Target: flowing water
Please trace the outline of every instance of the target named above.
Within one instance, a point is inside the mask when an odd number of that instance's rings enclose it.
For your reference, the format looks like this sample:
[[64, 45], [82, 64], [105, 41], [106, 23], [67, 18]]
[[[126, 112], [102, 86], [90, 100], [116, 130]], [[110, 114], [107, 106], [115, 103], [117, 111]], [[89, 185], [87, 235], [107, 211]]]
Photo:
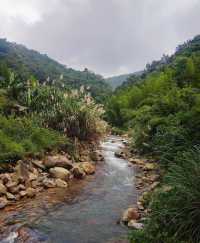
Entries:
[[[123, 144], [120, 138], [112, 136], [102, 143], [102, 152], [106, 161], [98, 163], [95, 176], [89, 176], [85, 181], [79, 181], [70, 187], [66, 193], [64, 190], [53, 191], [49, 194], [52, 196], [41, 194], [41, 197], [36, 204], [30, 201], [24, 204], [18, 205], [17, 213], [9, 209], [4, 221], [11, 220], [12, 224], [9, 229], [9, 234], [3, 239], [0, 242], [10, 243], [21, 242], [39, 242], [68, 243], [95, 243], [118, 242], [123, 242], [119, 240], [127, 237], [128, 229], [116, 223], [125, 208], [136, 203], [137, 195], [134, 184], [134, 173], [133, 168], [128, 166], [128, 162], [123, 159], [116, 158], [114, 153], [120, 150]], [[21, 226], [26, 227], [26, 234], [28, 234], [27, 229], [31, 230], [32, 238], [26, 241], [19, 240], [16, 229]], [[13, 217], [15, 218], [17, 224], [13, 224]]]

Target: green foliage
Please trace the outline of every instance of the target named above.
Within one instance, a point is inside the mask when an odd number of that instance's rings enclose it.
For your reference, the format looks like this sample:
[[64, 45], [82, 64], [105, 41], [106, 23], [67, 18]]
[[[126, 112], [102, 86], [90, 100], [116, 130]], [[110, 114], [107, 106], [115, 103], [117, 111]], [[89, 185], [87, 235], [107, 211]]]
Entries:
[[62, 136], [58, 133], [52, 130], [39, 127], [39, 126], [29, 119], [25, 118], [7, 118], [1, 115], [0, 116], [0, 161], [12, 161], [21, 158], [26, 155], [33, 154], [45, 151], [47, 149], [55, 149], [59, 147], [59, 146], [63, 146], [68, 144], [68, 140]]
[[160, 61], [156, 61], [148, 65], [146, 70], [139, 78], [133, 77], [134, 83], [128, 83], [121, 88], [117, 90], [107, 103], [107, 120], [115, 126], [121, 128], [125, 128], [132, 131], [132, 146], [136, 147], [140, 152], [152, 155], [160, 162], [160, 166], [164, 169], [165, 173], [169, 172], [165, 180], [165, 184], [173, 189], [169, 191], [159, 191], [153, 198], [151, 205], [152, 213], [149, 220], [146, 221], [144, 230], [131, 234], [131, 241], [138, 243], [168, 243], [183, 242], [195, 243], [200, 242], [199, 214], [200, 210], [199, 204], [200, 196], [199, 186], [200, 156], [199, 150], [189, 151], [194, 147], [199, 146], [200, 134], [200, 35], [193, 40], [186, 43], [178, 48], [176, 53], [170, 57], [163, 57]]
[[[1, 119], [0, 123], [1, 139], [0, 160], [14, 160], [22, 157], [29, 153], [34, 154], [50, 148], [62, 146], [67, 137], [73, 139], [85, 140], [96, 139], [104, 133], [107, 125], [101, 119], [104, 112], [102, 105], [96, 104], [93, 99], [87, 91], [84, 86], [80, 86], [80, 90], [73, 90], [69, 91], [65, 88], [61, 89], [56, 83], [49, 85], [41, 84], [31, 75], [27, 81], [21, 80], [16, 74], [7, 69], [8, 73], [8, 81], [3, 76], [4, 83], [1, 83], [0, 98], [0, 109]], [[65, 137], [65, 140], [60, 134], [61, 132]], [[84, 73], [88, 73], [87, 69]]]
[[38, 88], [35, 95], [31, 98], [30, 109], [31, 113], [35, 116], [39, 118], [42, 123], [44, 127], [49, 127], [58, 131], [65, 133], [68, 137], [75, 138], [75, 137], [81, 140], [86, 140], [90, 139], [95, 138], [104, 133], [106, 127], [104, 122], [101, 119], [102, 114], [103, 116], [104, 111], [101, 105], [96, 104], [90, 95], [85, 94], [82, 86], [82, 91], [75, 90], [71, 92], [63, 92], [58, 89], [59, 88], [44, 86]]
[[154, 243], [165, 243], [167, 242], [172, 243], [179, 242], [196, 243], [200, 242], [200, 229], [199, 225], [200, 215], [200, 164], [200, 150], [198, 148], [185, 152], [176, 158], [176, 163], [170, 168], [168, 173], [165, 177], [165, 185], [155, 192], [153, 199], [150, 206], [152, 211], [150, 219], [146, 223], [144, 230], [137, 232], [130, 236], [132, 242], [139, 243], [143, 242]]
[[158, 62], [154, 67], [149, 68], [151, 71], [146, 72], [143, 78], [136, 84], [118, 90], [110, 99], [107, 104], [107, 120], [115, 126], [126, 128], [131, 128], [133, 131], [133, 145], [137, 147], [140, 151], [154, 154], [166, 165], [174, 160], [177, 153], [184, 151], [184, 149], [198, 144], [200, 136], [200, 125], [199, 121], [200, 115], [200, 105], [199, 101], [200, 97], [199, 86], [200, 74], [199, 70], [200, 64], [200, 52], [193, 52], [186, 56], [181, 55], [179, 53], [166, 60], [170, 60], [165, 65]]

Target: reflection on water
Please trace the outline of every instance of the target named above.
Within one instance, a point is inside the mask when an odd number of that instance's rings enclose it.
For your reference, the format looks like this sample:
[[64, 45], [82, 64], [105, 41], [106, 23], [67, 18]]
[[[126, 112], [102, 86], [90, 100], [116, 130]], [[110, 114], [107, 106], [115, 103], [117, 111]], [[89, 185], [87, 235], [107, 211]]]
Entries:
[[[124, 209], [136, 201], [136, 193], [133, 181], [134, 172], [132, 168], [128, 167], [128, 161], [114, 157], [114, 153], [119, 150], [123, 145], [120, 139], [114, 136], [110, 137], [101, 145], [105, 161], [98, 165], [96, 175], [88, 177], [86, 180], [75, 183], [66, 191], [62, 190], [58, 191], [52, 190], [52, 195], [45, 195], [41, 194], [40, 200], [31, 208], [31, 202], [28, 202], [23, 208], [19, 208], [17, 216], [21, 215], [21, 222], [27, 222], [26, 226], [31, 227], [32, 232], [38, 232], [44, 236], [42, 240], [55, 243], [92, 243], [121, 242], [113, 240], [126, 237], [127, 233], [127, 228], [117, 225], [116, 223]], [[11, 240], [17, 236], [12, 233]], [[13, 221], [14, 215], [10, 215]], [[42, 242], [38, 240], [33, 242]], [[13, 241], [16, 242], [24, 242], [22, 241]]]

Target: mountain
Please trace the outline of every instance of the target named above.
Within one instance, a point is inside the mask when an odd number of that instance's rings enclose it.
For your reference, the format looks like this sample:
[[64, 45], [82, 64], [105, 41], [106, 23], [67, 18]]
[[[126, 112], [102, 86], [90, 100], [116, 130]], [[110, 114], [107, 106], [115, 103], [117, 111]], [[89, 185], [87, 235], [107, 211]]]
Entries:
[[22, 45], [14, 43], [9, 42], [5, 39], [0, 39], [0, 63], [6, 64], [8, 68], [15, 72], [19, 79], [26, 80], [33, 76], [42, 83], [47, 82], [51, 83], [55, 83], [55, 79], [58, 85], [64, 86], [70, 88], [78, 88], [83, 85], [91, 92], [92, 96], [99, 100], [103, 99], [103, 97], [108, 95], [110, 91], [110, 88], [101, 75], [98, 75], [86, 69], [83, 71], [78, 71], [71, 68], [68, 68], [64, 65], [56, 61], [49, 57], [45, 54], [41, 54], [35, 50], [31, 50]]
[[182, 63], [178, 64], [184, 66], [184, 64], [185, 60], [182, 58], [186, 58], [189, 57], [193, 55], [199, 55], [200, 51], [200, 35], [199, 35], [190, 40], [189, 40], [182, 44], [177, 47], [175, 52], [172, 56], [165, 55], [164, 54], [160, 60], [155, 60], [150, 63], [147, 64], [145, 69], [143, 71], [131, 74], [127, 78], [121, 85], [117, 87], [117, 91], [130, 87], [136, 84], [138, 84], [152, 73], [164, 71], [167, 68], [176, 68], [177, 63], [179, 59], [183, 59]]
[[114, 90], [124, 82], [132, 75], [130, 74], [122, 74], [124, 75], [115, 76], [107, 78], [105, 80], [112, 88]]
[[129, 82], [130, 77], [134, 76], [136, 77], [140, 76], [143, 72], [144, 71], [140, 71], [132, 73], [128, 74], [125, 74], [117, 76], [110, 77], [105, 79], [105, 80], [112, 88], [114, 90], [119, 87], [122, 86], [127, 82]]

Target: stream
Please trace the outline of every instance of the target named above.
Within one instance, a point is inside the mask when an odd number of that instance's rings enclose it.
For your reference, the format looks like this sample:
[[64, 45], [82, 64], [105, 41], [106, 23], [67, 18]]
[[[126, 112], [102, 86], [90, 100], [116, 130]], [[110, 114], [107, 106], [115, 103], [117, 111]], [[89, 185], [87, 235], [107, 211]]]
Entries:
[[[124, 210], [137, 201], [137, 193], [134, 184], [134, 168], [128, 166], [128, 161], [115, 157], [114, 153], [120, 150], [124, 146], [121, 138], [114, 136], [109, 136], [101, 145], [102, 153], [106, 161], [97, 163], [96, 175], [88, 176], [86, 180], [80, 181], [71, 185], [69, 189], [54, 189], [37, 196], [36, 199], [18, 203], [14, 208], [9, 208], [0, 213], [0, 223], [5, 229], [0, 237], [0, 243], [24, 243], [41, 242], [64, 243], [111, 243], [126, 242], [128, 231], [126, 227], [116, 223]], [[25, 237], [19, 237], [19, 228]]]

